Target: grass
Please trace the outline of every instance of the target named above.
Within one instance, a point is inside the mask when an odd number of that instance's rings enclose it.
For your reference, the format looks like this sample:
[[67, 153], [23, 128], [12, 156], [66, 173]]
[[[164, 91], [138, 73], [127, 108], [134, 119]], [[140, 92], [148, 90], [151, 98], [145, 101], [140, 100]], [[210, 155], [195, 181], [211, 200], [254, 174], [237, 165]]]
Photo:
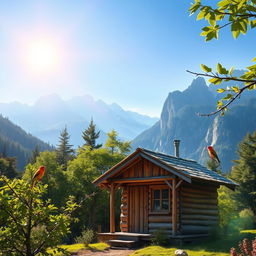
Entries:
[[[179, 248], [170, 247], [172, 248], [170, 248], [159, 246], [149, 246], [147, 247], [136, 251], [132, 254], [129, 256], [159, 256], [174, 255], [175, 251]], [[185, 249], [189, 256], [229, 256], [229, 253], [217, 252], [212, 252], [204, 250], [189, 249]]]
[[243, 230], [241, 231], [240, 232], [240, 233], [253, 234], [255, 235], [256, 234], [256, 230]]
[[[189, 256], [230, 256], [229, 251], [231, 247], [238, 247], [238, 242], [245, 238], [254, 239], [256, 234], [256, 230], [244, 230], [235, 235], [223, 236], [218, 239], [211, 239], [196, 243], [190, 244], [185, 245], [180, 247], [187, 252]], [[168, 255], [172, 256], [177, 249], [180, 248], [172, 247], [153, 246], [149, 246], [142, 249], [136, 251], [130, 256], [161, 256]]]
[[[61, 245], [58, 247], [65, 249], [70, 253], [74, 253], [80, 251], [78, 250], [86, 249], [94, 251], [102, 251], [106, 250], [109, 246], [105, 243], [99, 243], [89, 244], [89, 246], [87, 247], [83, 246], [85, 245], [80, 243], [79, 244], [65, 245]], [[48, 253], [53, 253], [54, 249], [50, 249], [49, 248]], [[57, 253], [54, 255], [58, 256], [62, 256], [64, 254], [60, 253]]]

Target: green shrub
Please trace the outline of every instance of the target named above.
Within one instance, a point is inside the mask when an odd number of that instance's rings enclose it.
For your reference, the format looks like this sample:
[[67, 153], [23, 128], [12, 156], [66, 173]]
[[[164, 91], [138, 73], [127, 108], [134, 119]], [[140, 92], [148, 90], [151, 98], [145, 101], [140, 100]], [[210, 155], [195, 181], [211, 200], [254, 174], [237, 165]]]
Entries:
[[93, 230], [91, 229], [87, 229], [83, 231], [81, 235], [82, 236], [80, 236], [75, 239], [76, 243], [82, 243], [86, 246], [84, 247], [88, 247], [89, 244], [92, 243], [95, 238], [95, 234]]
[[152, 241], [151, 239], [153, 245], [167, 245], [169, 241], [169, 238], [167, 233], [166, 230], [162, 229], [160, 229], [156, 230], [153, 234], [153, 236]]
[[240, 219], [240, 224], [239, 226], [240, 230], [247, 229], [251, 229], [253, 228], [254, 220], [254, 214], [252, 210], [250, 209], [245, 209], [241, 211], [240, 211], [239, 215]]

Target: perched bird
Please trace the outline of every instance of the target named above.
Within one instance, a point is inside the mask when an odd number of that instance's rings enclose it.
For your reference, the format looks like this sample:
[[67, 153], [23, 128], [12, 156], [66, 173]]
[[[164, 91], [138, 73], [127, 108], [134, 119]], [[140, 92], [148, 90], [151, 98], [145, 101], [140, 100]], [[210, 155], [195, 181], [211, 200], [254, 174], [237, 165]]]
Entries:
[[216, 160], [220, 165], [220, 161], [216, 152], [213, 148], [212, 146], [208, 146], [208, 153], [211, 159]]
[[32, 179], [32, 186], [33, 188], [35, 184], [42, 179], [43, 175], [44, 177], [45, 168], [44, 166], [40, 166], [36, 172], [35, 173]]

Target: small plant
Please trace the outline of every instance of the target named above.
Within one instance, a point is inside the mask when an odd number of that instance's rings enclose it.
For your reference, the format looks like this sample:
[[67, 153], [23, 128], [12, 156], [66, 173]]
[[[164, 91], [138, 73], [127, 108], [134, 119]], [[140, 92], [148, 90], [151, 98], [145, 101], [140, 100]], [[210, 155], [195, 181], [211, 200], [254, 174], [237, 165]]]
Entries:
[[247, 238], [246, 238], [241, 242], [239, 244], [239, 248], [240, 252], [238, 253], [235, 248], [231, 248], [230, 252], [230, 256], [256, 256], [256, 239], [252, 240], [251, 245]]
[[155, 245], [167, 245], [169, 241], [169, 240], [167, 232], [163, 229], [159, 229], [157, 230], [153, 233], [152, 244]]
[[92, 243], [95, 237], [95, 234], [93, 230], [91, 229], [87, 229], [83, 231], [81, 235], [81, 236], [78, 237], [74, 240], [78, 243], [82, 243], [86, 246], [84, 247], [88, 247], [89, 244]]

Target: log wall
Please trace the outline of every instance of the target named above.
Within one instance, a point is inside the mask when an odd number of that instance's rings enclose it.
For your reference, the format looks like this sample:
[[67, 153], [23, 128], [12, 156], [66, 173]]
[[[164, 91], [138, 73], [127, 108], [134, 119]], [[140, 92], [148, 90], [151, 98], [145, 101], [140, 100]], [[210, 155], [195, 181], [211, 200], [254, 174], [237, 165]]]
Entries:
[[181, 210], [180, 219], [180, 230], [181, 234], [199, 234], [209, 233], [218, 223], [219, 218], [218, 213], [217, 186], [207, 185], [199, 184], [201, 185], [196, 185], [185, 183], [180, 187], [180, 212]]
[[121, 203], [120, 223], [120, 228], [121, 232], [128, 232], [128, 187], [126, 186], [124, 186], [122, 190]]

